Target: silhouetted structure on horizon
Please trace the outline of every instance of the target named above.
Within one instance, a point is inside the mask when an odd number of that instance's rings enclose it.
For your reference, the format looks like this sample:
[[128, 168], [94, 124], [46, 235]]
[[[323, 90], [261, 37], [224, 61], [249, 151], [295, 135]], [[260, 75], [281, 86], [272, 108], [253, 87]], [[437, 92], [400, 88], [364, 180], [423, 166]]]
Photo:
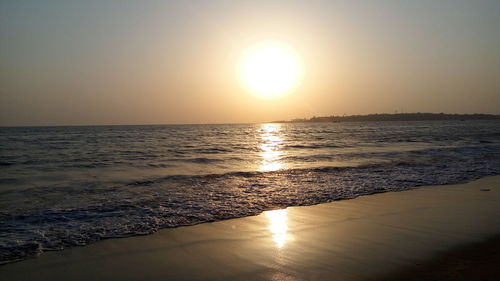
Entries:
[[423, 113], [417, 112], [419, 113], [374, 114], [362, 115], [339, 116], [331, 115], [333, 116], [316, 117], [300, 119], [295, 119], [287, 121], [273, 121], [273, 123], [285, 123], [320, 122], [353, 122], [376, 121], [425, 121], [448, 120], [456, 120], [460, 121], [473, 120], [500, 120], [500, 115], [486, 114], [456, 114], [434, 113]]

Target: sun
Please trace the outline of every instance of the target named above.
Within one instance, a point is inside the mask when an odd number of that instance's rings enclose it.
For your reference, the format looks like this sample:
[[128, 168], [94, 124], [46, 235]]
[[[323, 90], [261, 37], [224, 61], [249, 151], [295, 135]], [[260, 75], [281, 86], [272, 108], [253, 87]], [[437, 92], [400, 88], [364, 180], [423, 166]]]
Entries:
[[294, 50], [291, 46], [283, 42], [277, 41], [263, 41], [250, 46], [243, 53], [238, 63], [238, 78], [245, 89], [250, 92], [259, 96], [267, 98], [275, 98], [287, 93], [293, 92], [301, 82], [303, 74], [303, 65], [299, 55]]

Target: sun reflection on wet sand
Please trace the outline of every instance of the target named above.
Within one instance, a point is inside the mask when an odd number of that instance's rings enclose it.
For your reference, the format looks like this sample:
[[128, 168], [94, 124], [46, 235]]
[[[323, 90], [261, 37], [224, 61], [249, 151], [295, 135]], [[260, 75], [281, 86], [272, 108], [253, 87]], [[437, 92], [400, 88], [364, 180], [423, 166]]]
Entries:
[[266, 212], [265, 214], [269, 221], [269, 229], [273, 236], [273, 240], [277, 248], [282, 249], [289, 237], [287, 233], [288, 227], [288, 222], [287, 209], [281, 210], [275, 210]]
[[260, 129], [262, 134], [260, 136], [263, 142], [259, 147], [262, 151], [261, 153], [262, 161], [259, 170], [262, 171], [275, 171], [283, 168], [283, 163], [279, 160], [284, 152], [279, 150], [281, 143], [282, 145], [283, 139], [281, 133], [281, 124], [262, 124]]

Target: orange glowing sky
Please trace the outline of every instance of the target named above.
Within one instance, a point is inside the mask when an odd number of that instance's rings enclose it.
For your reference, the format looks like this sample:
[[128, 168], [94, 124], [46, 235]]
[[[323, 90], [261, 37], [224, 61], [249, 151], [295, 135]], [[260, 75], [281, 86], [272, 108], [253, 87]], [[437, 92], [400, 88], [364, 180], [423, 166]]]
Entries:
[[[0, 13], [0, 125], [154, 124], [259, 122], [314, 116], [403, 111], [411, 112], [488, 113], [500, 114], [500, 1], [388, 1], [81, 1], [77, 3], [66, 1], [1, 1]], [[241, 67], [246, 51], [260, 42], [278, 42], [293, 54], [282, 58], [271, 50], [258, 52], [245, 67]], [[270, 99], [259, 92], [280, 93]], [[242, 69], [251, 76], [242, 76]]]

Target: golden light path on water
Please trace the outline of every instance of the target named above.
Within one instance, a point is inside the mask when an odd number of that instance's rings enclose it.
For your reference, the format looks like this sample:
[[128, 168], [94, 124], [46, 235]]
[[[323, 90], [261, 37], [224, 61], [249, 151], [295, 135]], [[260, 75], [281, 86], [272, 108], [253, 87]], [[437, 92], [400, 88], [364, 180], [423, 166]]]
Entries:
[[283, 168], [283, 164], [280, 160], [283, 153], [284, 152], [279, 149], [283, 142], [283, 138], [281, 134], [281, 124], [262, 124], [260, 129], [262, 144], [258, 147], [261, 149], [261, 153], [262, 161], [259, 170], [264, 172], [269, 171], [275, 171]]
[[[284, 142], [280, 124], [262, 124], [260, 128], [260, 137], [262, 142], [259, 147], [261, 150], [260, 156], [262, 157], [261, 164], [259, 170], [264, 172], [275, 171], [284, 168], [284, 164], [281, 159], [283, 152], [280, 148]], [[271, 232], [276, 248], [280, 249], [284, 247], [286, 242], [292, 237], [287, 233], [288, 227], [288, 218], [286, 209], [276, 210], [266, 212], [265, 215], [269, 221], [269, 231]]]

